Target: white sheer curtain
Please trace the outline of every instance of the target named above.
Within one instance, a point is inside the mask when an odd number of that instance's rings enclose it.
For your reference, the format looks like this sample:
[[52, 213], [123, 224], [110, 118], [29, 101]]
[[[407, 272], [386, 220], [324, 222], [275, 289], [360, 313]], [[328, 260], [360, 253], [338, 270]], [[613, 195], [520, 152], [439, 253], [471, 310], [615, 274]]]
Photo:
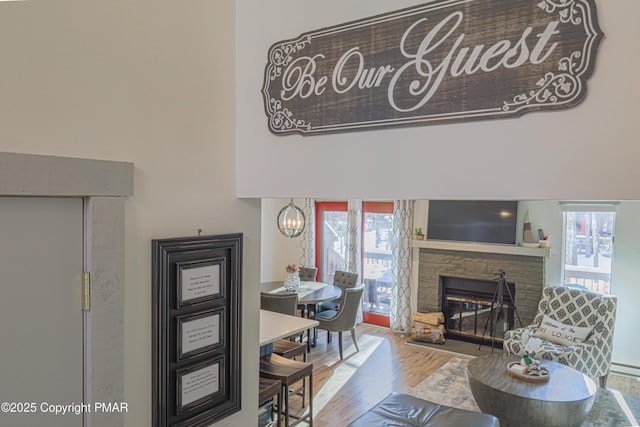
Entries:
[[392, 253], [392, 293], [390, 311], [390, 326], [392, 330], [399, 331], [410, 332], [412, 316], [410, 303], [411, 291], [410, 285], [411, 269], [411, 243], [413, 235], [413, 214], [414, 200], [396, 200], [394, 203]]
[[315, 227], [316, 220], [315, 217], [315, 199], [306, 198], [302, 208], [306, 221], [305, 229], [302, 234], [300, 243], [301, 247], [300, 265], [307, 267], [315, 267], [316, 260], [315, 257], [315, 242], [316, 244]]
[[[346, 267], [347, 271], [353, 272], [358, 274], [360, 284], [363, 281], [361, 260], [362, 222], [362, 200], [356, 199], [348, 200], [347, 225], [347, 254]], [[360, 304], [357, 317], [357, 322], [363, 322], [362, 307]]]

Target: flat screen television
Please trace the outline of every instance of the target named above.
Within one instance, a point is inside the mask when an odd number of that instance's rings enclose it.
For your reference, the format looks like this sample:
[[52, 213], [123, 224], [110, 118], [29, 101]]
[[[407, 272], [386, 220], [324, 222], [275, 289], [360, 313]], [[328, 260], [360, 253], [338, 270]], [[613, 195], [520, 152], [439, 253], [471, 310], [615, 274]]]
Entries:
[[435, 240], [500, 244], [511, 245], [516, 245], [517, 213], [517, 201], [488, 201], [430, 200], [427, 233], [427, 240]]

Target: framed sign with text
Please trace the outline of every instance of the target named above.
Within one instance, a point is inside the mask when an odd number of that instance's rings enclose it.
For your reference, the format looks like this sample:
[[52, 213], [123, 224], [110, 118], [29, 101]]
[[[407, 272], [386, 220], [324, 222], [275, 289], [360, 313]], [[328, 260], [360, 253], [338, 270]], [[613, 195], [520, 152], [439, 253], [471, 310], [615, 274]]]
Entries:
[[585, 99], [588, 80], [594, 71], [597, 51], [603, 34], [598, 25], [595, 0], [436, 0], [425, 4], [302, 34], [296, 38], [275, 43], [269, 50], [262, 91], [269, 130], [278, 136], [295, 133], [304, 135], [514, 117], [533, 111], [566, 109], [578, 104]]
[[210, 425], [240, 410], [241, 384], [241, 349], [242, 249], [242, 233], [222, 235], [163, 239], [152, 240], [152, 330], [152, 382], [153, 425], [161, 427]]

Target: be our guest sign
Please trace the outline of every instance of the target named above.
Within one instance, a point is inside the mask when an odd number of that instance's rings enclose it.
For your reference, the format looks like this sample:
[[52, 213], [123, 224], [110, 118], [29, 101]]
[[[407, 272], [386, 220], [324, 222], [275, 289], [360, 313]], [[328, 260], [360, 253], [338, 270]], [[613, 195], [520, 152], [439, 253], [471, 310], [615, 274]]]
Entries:
[[603, 35], [598, 25], [594, 0], [436, 0], [425, 4], [302, 34], [296, 38], [275, 43], [270, 47], [264, 78], [263, 94], [269, 129], [274, 134], [311, 134], [513, 117], [532, 111], [565, 109], [579, 104], [586, 96], [586, 83], [594, 69], [597, 50]]

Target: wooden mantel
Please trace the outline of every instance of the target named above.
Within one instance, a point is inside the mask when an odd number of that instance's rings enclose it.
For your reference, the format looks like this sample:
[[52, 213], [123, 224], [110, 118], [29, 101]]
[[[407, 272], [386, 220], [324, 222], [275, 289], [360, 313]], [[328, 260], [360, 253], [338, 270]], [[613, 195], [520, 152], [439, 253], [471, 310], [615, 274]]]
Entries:
[[459, 251], [476, 252], [526, 256], [550, 257], [550, 248], [529, 248], [520, 246], [478, 243], [456, 242], [425, 240], [412, 240], [412, 248], [436, 249], [441, 250]]

